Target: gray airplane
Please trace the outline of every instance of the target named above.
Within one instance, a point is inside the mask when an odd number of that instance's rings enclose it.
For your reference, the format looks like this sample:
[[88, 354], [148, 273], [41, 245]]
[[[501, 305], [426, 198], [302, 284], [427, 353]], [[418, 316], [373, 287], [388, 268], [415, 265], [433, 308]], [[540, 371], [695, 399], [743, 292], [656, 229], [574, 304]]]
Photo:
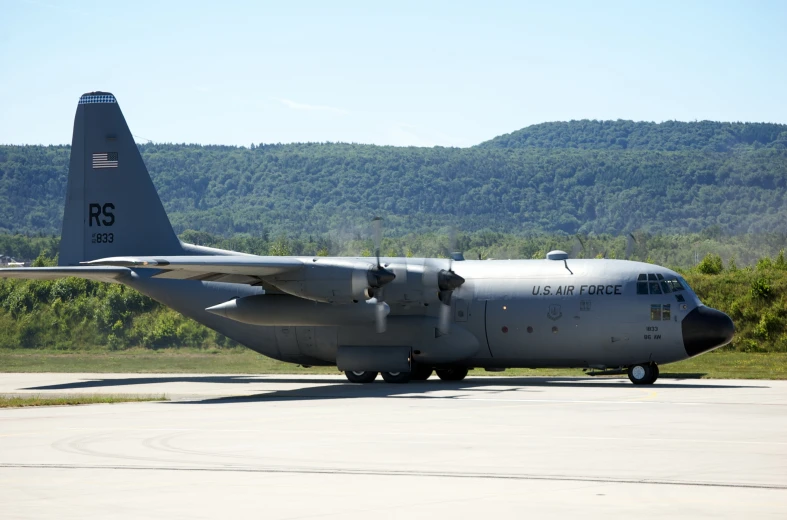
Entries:
[[54, 279], [71, 276], [126, 285], [270, 358], [301, 365], [337, 366], [352, 383], [370, 383], [380, 374], [388, 384], [427, 379], [435, 371], [441, 380], [461, 381], [473, 366], [495, 371], [513, 367], [581, 367], [604, 373], [627, 373], [633, 384], [652, 384], [659, 376], [659, 365], [685, 359], [730, 343], [735, 329], [728, 315], [703, 305], [681, 275], [661, 266], [633, 261], [569, 259], [563, 251], [552, 251], [542, 260], [469, 261], [456, 254], [451, 258], [379, 258], [380, 222], [376, 220], [377, 258], [258, 256], [183, 243], [176, 237], [114, 95], [96, 91], [81, 96], [76, 113], [58, 267], [1, 269], [0, 278]]

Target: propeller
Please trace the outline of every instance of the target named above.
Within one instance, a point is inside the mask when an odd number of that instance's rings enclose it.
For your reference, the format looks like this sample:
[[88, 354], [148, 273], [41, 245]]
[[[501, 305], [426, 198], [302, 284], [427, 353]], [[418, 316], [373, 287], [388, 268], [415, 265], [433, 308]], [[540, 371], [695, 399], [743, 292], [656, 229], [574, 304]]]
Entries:
[[449, 260], [448, 269], [440, 269], [436, 274], [436, 279], [438, 290], [438, 298], [441, 303], [439, 313], [438, 329], [441, 334], [448, 334], [450, 330], [451, 306], [451, 300], [453, 291], [460, 287], [465, 281], [465, 279], [453, 271], [453, 264], [454, 260], [464, 260], [463, 255], [454, 251], [456, 243], [456, 229], [452, 226], [449, 233]]
[[382, 235], [382, 218], [377, 216], [372, 220], [374, 231], [374, 239], [376, 262], [376, 267], [367, 272], [368, 289], [367, 292], [368, 296], [375, 299], [376, 307], [376, 329], [379, 334], [386, 331], [388, 310], [384, 300], [384, 286], [393, 281], [396, 277], [395, 273], [382, 266], [380, 259], [380, 254]]

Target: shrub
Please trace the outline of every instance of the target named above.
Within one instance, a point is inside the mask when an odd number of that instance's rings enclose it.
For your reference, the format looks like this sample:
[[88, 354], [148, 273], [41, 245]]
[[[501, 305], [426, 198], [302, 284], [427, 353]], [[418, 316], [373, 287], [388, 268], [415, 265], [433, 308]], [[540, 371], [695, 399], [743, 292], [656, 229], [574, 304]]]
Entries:
[[770, 298], [773, 294], [773, 289], [768, 280], [761, 277], [754, 280], [751, 284], [751, 288], [750, 290], [752, 297], [762, 299], [766, 299]]
[[756, 337], [764, 340], [768, 340], [781, 330], [781, 324], [779, 318], [775, 315], [769, 312], [765, 312], [761, 317], [759, 322], [755, 327], [753, 332]]
[[736, 346], [739, 351], [750, 353], [753, 352], [766, 352], [768, 349], [761, 345], [760, 342], [751, 339], [747, 339], [739, 342], [736, 342]]
[[697, 266], [698, 271], [704, 274], [716, 275], [722, 272], [723, 268], [722, 260], [720, 255], [712, 253], [708, 253], [703, 259]]
[[784, 253], [784, 249], [781, 249], [777, 258], [774, 265], [776, 269], [783, 270], [787, 270], [787, 264], [785, 261]]
[[768, 257], [763, 257], [757, 261], [756, 268], [757, 271], [765, 271], [769, 270], [773, 268], [773, 264], [772, 260]]

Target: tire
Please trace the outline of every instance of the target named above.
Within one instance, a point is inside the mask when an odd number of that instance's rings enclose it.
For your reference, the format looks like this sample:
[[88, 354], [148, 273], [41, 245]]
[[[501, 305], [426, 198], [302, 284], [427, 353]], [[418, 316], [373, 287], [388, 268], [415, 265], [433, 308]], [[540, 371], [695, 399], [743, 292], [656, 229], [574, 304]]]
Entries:
[[379, 372], [363, 371], [345, 371], [345, 375], [348, 380], [352, 383], [364, 383], [362, 384], [372, 383], [376, 378]]
[[633, 365], [628, 368], [628, 376], [631, 382], [636, 385], [649, 385], [654, 383], [658, 376], [659, 372], [657, 366], [651, 363], [645, 363], [641, 364]]
[[382, 376], [386, 383], [393, 384], [405, 384], [409, 382], [411, 378], [411, 372], [381, 372]]
[[432, 367], [427, 366], [418, 364], [413, 364], [411, 372], [411, 381], [425, 381], [431, 376], [433, 371]]
[[441, 369], [437, 369], [436, 372], [439, 378], [444, 381], [461, 381], [467, 376], [468, 372], [468, 368], [464, 367], [455, 367], [453, 368]]

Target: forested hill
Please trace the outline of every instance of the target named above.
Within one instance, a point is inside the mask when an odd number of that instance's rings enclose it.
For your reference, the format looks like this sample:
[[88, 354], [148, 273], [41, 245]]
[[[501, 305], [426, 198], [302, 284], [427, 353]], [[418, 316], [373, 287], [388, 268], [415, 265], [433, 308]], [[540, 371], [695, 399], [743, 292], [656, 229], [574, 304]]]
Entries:
[[511, 133], [499, 136], [478, 146], [484, 148], [517, 148], [635, 150], [651, 150], [672, 151], [695, 150], [722, 152], [743, 148], [757, 149], [762, 147], [787, 148], [787, 125], [766, 123], [737, 123], [706, 121], [692, 122], [667, 121], [662, 123], [626, 121], [575, 120], [567, 122], [551, 122], [533, 125]]
[[[526, 146], [499, 147], [495, 140], [473, 148], [428, 148], [319, 143], [241, 147], [149, 144], [139, 146], [176, 231], [195, 229], [225, 236], [240, 233], [269, 236], [338, 233], [346, 238], [368, 233], [368, 220], [378, 213], [386, 218], [386, 232], [392, 235], [443, 230], [452, 225], [467, 232], [485, 229], [513, 233], [620, 233], [637, 230], [659, 233], [697, 232], [714, 226], [727, 234], [787, 230], [787, 140], [783, 125], [745, 125], [725, 123], [678, 123], [683, 130], [668, 138], [661, 123], [589, 122], [549, 123], [521, 130], [541, 137], [525, 138]], [[69, 146], [0, 146], [0, 233], [60, 234], [68, 164]], [[607, 134], [592, 141], [590, 127], [632, 125], [627, 144], [601, 145]], [[725, 148], [714, 145], [727, 133], [740, 141]], [[662, 135], [661, 140], [643, 141], [652, 132]], [[708, 138], [707, 125], [715, 126], [718, 131]], [[565, 141], [562, 147], [547, 144]]]

